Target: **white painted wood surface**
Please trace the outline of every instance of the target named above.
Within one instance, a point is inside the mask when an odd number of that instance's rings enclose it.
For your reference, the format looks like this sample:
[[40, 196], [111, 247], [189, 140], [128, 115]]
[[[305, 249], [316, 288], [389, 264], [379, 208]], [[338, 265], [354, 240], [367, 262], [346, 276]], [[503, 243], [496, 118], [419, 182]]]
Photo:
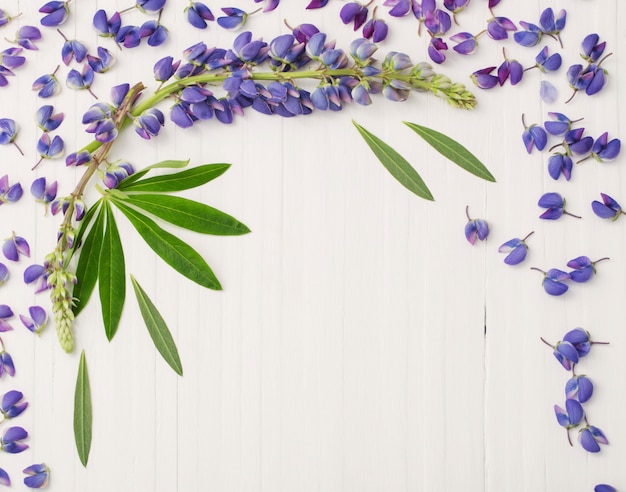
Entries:
[[[324, 113], [288, 120], [251, 113], [227, 127], [210, 122], [182, 132], [170, 124], [154, 142], [125, 133], [110, 157], [127, 159], [139, 167], [167, 158], [191, 158], [193, 164], [228, 161], [233, 166], [223, 177], [185, 196], [200, 199], [241, 219], [254, 232], [244, 237], [204, 237], [179, 230], [180, 235], [204, 255], [224, 285], [223, 292], [205, 291], [160, 262], [120, 217], [127, 267], [154, 299], [173, 332], [183, 361], [184, 377], [178, 378], [155, 352], [130, 292], [119, 332], [111, 343], [106, 342], [95, 299], [76, 322], [77, 352], [68, 356], [59, 348], [52, 325], [37, 340], [14, 319], [15, 331], [2, 336], [18, 370], [14, 379], [0, 379], [0, 390], [21, 389], [31, 405], [15, 423], [29, 429], [31, 449], [17, 456], [0, 455], [0, 466], [10, 471], [17, 490], [22, 487], [19, 469], [43, 460], [53, 469], [49, 491], [268, 491], [583, 492], [604, 481], [626, 490], [625, 357], [626, 219], [611, 223], [593, 216], [589, 203], [603, 192], [626, 204], [624, 156], [610, 164], [585, 163], [575, 167], [571, 182], [553, 181], [546, 172], [548, 152], [527, 155], [521, 141], [521, 113], [531, 122], [543, 123], [549, 110], [584, 119], [583, 125], [594, 138], [604, 131], [623, 138], [626, 6], [620, 0], [502, 1], [495, 14], [536, 23], [543, 8], [567, 9], [562, 68], [556, 75], [528, 71], [521, 84], [481, 92], [467, 78], [473, 70], [501, 63], [501, 47], [528, 67], [539, 50], [481, 37], [477, 54], [464, 58], [449, 51], [449, 61], [436, 69], [475, 89], [480, 104], [474, 112], [455, 110], [436, 98], [417, 94], [402, 105], [376, 97], [371, 108], [352, 105], [340, 113]], [[35, 173], [37, 131], [31, 119], [39, 105], [50, 102], [67, 116], [59, 131], [71, 151], [89, 141], [78, 121], [93, 99], [65, 88], [51, 101], [38, 100], [29, 88], [36, 76], [52, 72], [60, 59], [61, 37], [47, 28], [39, 52], [27, 52], [28, 62], [0, 93], [0, 115], [21, 122], [19, 139], [25, 158], [10, 146], [0, 148], [0, 174], [22, 182], [26, 194], [20, 203], [0, 207], [0, 236], [14, 231], [29, 240], [35, 263], [52, 249], [59, 219], [48, 215], [26, 195], [36, 175], [60, 180], [60, 194], [69, 193], [80, 173], [65, 168], [62, 160], [43, 163]], [[585, 407], [591, 423], [604, 429], [611, 444], [593, 456], [576, 443], [571, 449], [553, 414], [553, 404], [564, 404], [563, 388], [568, 376], [538, 337], [555, 342], [576, 326], [612, 344], [594, 348], [579, 368], [596, 382], [596, 394]], [[161, 49], [138, 48], [120, 53], [113, 71], [97, 78], [92, 90], [104, 100], [115, 83], [142, 81], [153, 90], [152, 64], [167, 53], [176, 57], [196, 40], [227, 47], [235, 35], [212, 24], [205, 33], [187, 26], [181, 13], [187, 2], [169, 1], [163, 17], [171, 37]], [[248, 29], [267, 40], [304, 21], [318, 24], [345, 49], [355, 34], [338, 21], [339, 1], [320, 11], [304, 11], [305, 1], [285, 0], [275, 13], [250, 18]], [[590, 32], [597, 32], [615, 54], [605, 62], [610, 74], [607, 88], [592, 98], [580, 93], [567, 105], [566, 67], [579, 61], [579, 42]], [[352, 118], [395, 147], [415, 166], [436, 196], [433, 204], [412, 196], [386, 173], [352, 127]], [[72, 432], [73, 395], [79, 352], [87, 353], [94, 408], [94, 433], [89, 465], [84, 470], [76, 456]], [[400, 122], [411, 121], [443, 131], [470, 148], [496, 176], [497, 184], [483, 182], [447, 162]], [[552, 298], [541, 289], [541, 275], [528, 268], [565, 268], [566, 261], [580, 255], [611, 258], [588, 284], [574, 285], [564, 297]], [[86, 42], [92, 52], [99, 42], [114, 51], [113, 42], [98, 39], [90, 24], [95, 9], [125, 9], [127, 2], [72, 1], [72, 15], [62, 32]], [[12, 280], [0, 289], [0, 301], [22, 314], [32, 304], [48, 305], [46, 294], [35, 296], [20, 278], [28, 259], [11, 266]], [[426, 58], [426, 37], [416, 38], [414, 19], [391, 20], [392, 33], [380, 50], [406, 51], [416, 61]], [[563, 193], [570, 211], [584, 218], [539, 221], [537, 199], [548, 190]], [[533, 230], [528, 261], [514, 268], [504, 264], [498, 245]], [[24, 16], [0, 32], [10, 38], [17, 25], [37, 23], [39, 2], [4, 0], [0, 7]], [[487, 242], [469, 246], [463, 235], [465, 205], [473, 217], [488, 219], [492, 230]], [[485, 0], [476, 0], [459, 16], [460, 30], [479, 32], [489, 15]], [[539, 83], [546, 78], [559, 88], [559, 102], [547, 106], [539, 99]], [[231, 4], [251, 11], [254, 4], [242, 0]], [[211, 2], [214, 13], [225, 3]]]

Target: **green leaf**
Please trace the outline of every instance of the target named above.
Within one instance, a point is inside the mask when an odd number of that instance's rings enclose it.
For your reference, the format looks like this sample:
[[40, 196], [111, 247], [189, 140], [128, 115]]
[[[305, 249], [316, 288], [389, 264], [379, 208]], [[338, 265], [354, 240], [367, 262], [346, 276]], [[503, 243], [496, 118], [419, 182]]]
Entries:
[[181, 168], [185, 167], [189, 164], [190, 160], [183, 161], [177, 160], [166, 160], [151, 165], [146, 167], [139, 171], [127, 177], [118, 184], [118, 190], [138, 180], [146, 174], [152, 169], [165, 168]]
[[99, 273], [98, 280], [100, 299], [102, 310], [102, 316], [106, 335], [108, 340], [112, 339], [116, 332], [119, 324], [126, 294], [125, 264], [123, 250], [117, 226], [109, 203], [105, 202], [104, 209], [106, 213], [106, 227], [102, 241], [102, 246], [100, 252], [98, 269]]
[[82, 246], [79, 252], [79, 258], [76, 270], [77, 283], [75, 284], [72, 295], [75, 300], [73, 308], [74, 315], [77, 316], [86, 305], [92, 293], [98, 278], [100, 254], [103, 241], [105, 219], [106, 213], [105, 209], [100, 209], [93, 226], [86, 235]]
[[183, 370], [176, 345], [172, 336], [165, 322], [156, 307], [152, 302], [133, 276], [130, 275], [131, 280], [143, 319], [150, 335], [156, 348], [171, 368], [179, 375], [183, 376]]
[[474, 156], [470, 151], [453, 139], [437, 131], [412, 123], [404, 121], [405, 124], [419, 135], [430, 145], [441, 154], [468, 172], [488, 181], [495, 182], [495, 179], [483, 163]]
[[80, 222], [79, 228], [74, 240], [73, 246], [69, 253], [66, 257], [63, 265], [67, 268], [69, 264], [71, 259], [78, 249], [80, 249], [82, 245], [82, 239], [88, 228], [95, 214], [98, 210], [103, 199], [99, 199], [93, 206], [88, 208], [83, 218]]
[[204, 287], [220, 291], [221, 286], [211, 269], [199, 253], [186, 243], [158, 226], [153, 220], [125, 204], [126, 203], [113, 198], [113, 202], [128, 219], [151, 249], [167, 263], [184, 276]]
[[430, 191], [420, 176], [410, 164], [396, 151], [387, 144], [357, 123], [353, 119], [353, 123], [368, 145], [386, 169], [407, 189], [422, 198], [429, 200], [434, 200]]
[[88, 460], [91, 445], [92, 435], [92, 413], [91, 394], [86, 359], [84, 349], [81, 353], [75, 390], [74, 407], [74, 433], [76, 446], [81, 464], [86, 467]]
[[180, 197], [161, 194], [142, 194], [128, 195], [127, 202], [148, 212], [166, 221], [186, 229], [205, 234], [220, 235], [240, 235], [250, 232], [248, 227], [229, 215], [214, 208], [201, 203]]
[[180, 191], [200, 186], [222, 175], [230, 166], [230, 164], [223, 164], [207, 164], [175, 173], [151, 177], [124, 185], [124, 181], [117, 187], [121, 190], [131, 192], [165, 192]]

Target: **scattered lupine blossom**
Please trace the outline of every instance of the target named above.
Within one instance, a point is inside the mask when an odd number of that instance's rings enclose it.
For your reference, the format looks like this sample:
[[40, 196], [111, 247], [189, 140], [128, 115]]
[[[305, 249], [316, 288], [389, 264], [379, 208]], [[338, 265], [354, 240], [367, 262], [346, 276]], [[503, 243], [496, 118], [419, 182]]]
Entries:
[[593, 212], [599, 217], [613, 220], [614, 221], [618, 219], [624, 212], [621, 207], [619, 203], [610, 196], [604, 193], [600, 193], [602, 200], [602, 202], [595, 200], [591, 204]]
[[498, 251], [502, 253], [508, 253], [504, 260], [505, 263], [509, 265], [516, 265], [524, 261], [527, 255], [528, 247], [526, 240], [535, 232], [532, 231], [522, 239], [516, 238], [510, 240], [504, 243], [499, 247]]
[[486, 220], [480, 219], [471, 219], [469, 215], [469, 206], [466, 206], [466, 216], [468, 220], [464, 230], [466, 238], [470, 244], [474, 245], [477, 239], [482, 241], [486, 239], [489, 234], [489, 226]]
[[542, 285], [546, 293], [553, 296], [558, 296], [562, 295], [567, 291], [569, 287], [565, 282], [571, 279], [569, 273], [554, 268], [547, 271], [547, 272], [535, 267], [531, 267], [531, 269], [541, 272], [543, 275]]
[[19, 255], [30, 257], [30, 248], [28, 242], [22, 237], [17, 235], [13, 232], [11, 237], [6, 239], [3, 244], [2, 251], [4, 255], [8, 260], [16, 262], [19, 261]]
[[577, 218], [582, 218], [569, 212], [565, 208], [566, 201], [559, 193], [553, 192], [547, 192], [538, 200], [538, 206], [547, 209], [538, 218], [549, 220], [556, 220], [564, 215], [568, 215]]
[[571, 278], [574, 282], [583, 283], [587, 281], [597, 273], [595, 265], [599, 262], [610, 259], [607, 257], [601, 258], [595, 261], [591, 261], [589, 257], [585, 256], [581, 256], [570, 260], [566, 265], [574, 270], [569, 272]]
[[26, 476], [23, 481], [26, 486], [30, 488], [44, 488], [48, 485], [49, 481], [50, 474], [50, 470], [44, 462], [39, 464], [34, 464], [24, 469], [23, 472]]
[[522, 123], [524, 127], [524, 130], [522, 134], [522, 139], [528, 153], [530, 154], [535, 147], [541, 152], [547, 144], [547, 135], [545, 130], [540, 125], [536, 124], [526, 125], [525, 120], [525, 115], [522, 113]]
[[28, 308], [30, 317], [20, 314], [20, 319], [26, 328], [33, 333], [39, 335], [46, 325], [48, 320], [48, 317], [45, 309], [40, 306], [32, 306]]

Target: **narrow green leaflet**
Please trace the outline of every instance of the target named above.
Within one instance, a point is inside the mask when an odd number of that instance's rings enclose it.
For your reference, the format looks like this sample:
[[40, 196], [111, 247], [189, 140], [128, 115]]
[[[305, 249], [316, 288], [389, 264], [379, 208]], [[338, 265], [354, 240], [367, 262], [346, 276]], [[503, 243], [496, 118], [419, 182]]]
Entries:
[[173, 169], [186, 167], [189, 164], [190, 160], [183, 161], [179, 160], [164, 160], [146, 167], [135, 173], [127, 177], [119, 183], [118, 188], [128, 185], [138, 180], [146, 174], [153, 169], [166, 168]]
[[74, 407], [74, 433], [76, 446], [81, 463], [85, 466], [87, 465], [92, 439], [92, 413], [91, 394], [86, 359], [84, 349], [81, 353], [75, 390]]
[[150, 336], [156, 348], [168, 364], [178, 375], [183, 376], [183, 370], [182, 365], [175, 342], [165, 322], [155, 306], [133, 276], [129, 275], [133, 286], [140, 310]]
[[422, 198], [429, 200], [434, 200], [430, 191], [420, 176], [410, 164], [396, 151], [387, 144], [358, 124], [353, 119], [353, 123], [372, 151], [387, 170], [405, 187], [410, 191]]
[[204, 287], [216, 290], [221, 290], [221, 286], [211, 269], [199, 253], [186, 243], [157, 225], [153, 220], [125, 204], [123, 201], [113, 198], [113, 202], [128, 219], [151, 249], [167, 263], [184, 276]]
[[128, 195], [127, 202], [148, 212], [166, 221], [176, 225], [199, 233], [217, 235], [240, 235], [250, 232], [249, 228], [231, 216], [214, 208], [198, 202], [184, 198], [163, 194], [142, 194]]
[[117, 188], [123, 191], [130, 192], [165, 192], [180, 191], [200, 186], [222, 175], [231, 165], [220, 163], [218, 164], [207, 164], [175, 173], [167, 174], [144, 179], [127, 184], [123, 181]]
[[483, 163], [478, 159], [467, 149], [456, 141], [445, 135], [439, 132], [417, 124], [408, 122], [403, 122], [425, 140], [430, 145], [441, 154], [468, 172], [488, 181], [495, 182], [495, 179]]
[[74, 287], [72, 295], [75, 301], [73, 308], [74, 316], [78, 315], [86, 305], [92, 293], [98, 278], [100, 254], [103, 239], [105, 219], [106, 213], [105, 209], [100, 209], [93, 226], [86, 235], [79, 254], [79, 260], [76, 269], [77, 282]]
[[117, 331], [123, 308], [126, 292], [125, 264], [122, 245], [116, 223], [109, 203], [105, 201], [104, 208], [106, 215], [106, 225], [99, 257], [98, 273], [98, 282], [103, 321], [107, 338], [111, 340]]

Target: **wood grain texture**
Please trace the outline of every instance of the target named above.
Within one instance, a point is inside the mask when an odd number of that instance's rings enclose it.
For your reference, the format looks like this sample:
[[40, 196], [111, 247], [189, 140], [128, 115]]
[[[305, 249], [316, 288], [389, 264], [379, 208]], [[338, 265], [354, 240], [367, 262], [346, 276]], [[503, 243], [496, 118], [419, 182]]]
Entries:
[[[68, 356], [59, 348], [52, 325], [37, 339], [14, 320], [15, 331], [2, 336], [16, 363], [16, 378], [0, 380], [0, 392], [19, 388], [31, 404], [18, 423], [30, 431], [29, 452], [1, 457], [0, 466], [11, 470], [14, 483], [21, 483], [20, 470], [35, 462], [45, 462], [53, 469], [49, 491], [268, 492], [353, 492], [386, 491], [453, 492], [588, 492], [601, 481], [625, 488], [626, 426], [621, 412], [626, 400], [624, 305], [626, 294], [626, 220], [609, 223], [594, 216], [589, 205], [603, 192], [626, 204], [625, 157], [604, 165], [589, 161], [576, 166], [570, 182], [552, 180], [546, 171], [548, 152], [527, 154], [521, 140], [521, 113], [528, 122], [542, 123], [550, 110], [581, 118], [588, 134], [623, 137], [626, 4], [618, 0], [502, 1], [495, 14], [536, 23], [543, 8], [567, 9], [562, 68], [556, 75], [527, 71], [521, 84], [484, 91], [471, 87], [470, 72], [502, 63], [501, 49], [529, 67], [540, 48], [522, 48], [510, 40], [498, 44], [483, 35], [477, 53], [466, 58], [449, 51], [447, 62], [436, 69], [474, 89], [480, 103], [472, 113], [454, 109], [434, 97], [418, 94], [400, 105], [375, 96], [372, 107], [348, 106], [342, 111], [286, 120], [250, 112], [227, 127], [211, 121], [182, 132], [170, 123], [156, 140], [147, 142], [130, 133], [122, 134], [110, 159], [127, 159], [139, 168], [166, 159], [191, 159], [192, 165], [223, 161], [233, 165], [222, 177], [183, 196], [205, 202], [242, 220], [253, 232], [242, 237], [207, 237], [177, 228], [175, 232], [205, 257], [225, 290], [204, 290], [159, 261], [121, 214], [116, 214], [126, 258], [126, 270], [142, 285], [170, 327], [186, 373], [178, 378], [154, 349], [135, 302], [128, 298], [117, 335], [107, 342], [95, 296], [76, 321], [77, 351]], [[58, 131], [71, 151], [90, 141], [79, 120], [94, 98], [65, 88], [49, 102], [36, 98], [29, 85], [40, 75], [53, 72], [60, 57], [60, 36], [47, 28], [39, 51], [26, 53], [28, 61], [0, 92], [0, 115], [22, 122], [18, 141], [27, 155], [22, 158], [12, 146], [0, 146], [0, 174], [22, 182], [26, 194], [20, 203], [0, 207], [0, 235], [20, 234], [30, 241], [32, 257], [10, 265], [11, 282], [0, 288], [0, 301], [22, 314], [32, 304], [48, 305], [48, 299], [20, 283], [23, 269], [52, 250], [59, 221], [26, 196], [35, 176], [59, 180], [59, 195], [68, 194], [81, 173], [58, 160], [45, 162], [33, 173], [39, 132], [31, 120], [39, 106], [50, 103], [67, 118]], [[236, 35], [212, 25], [204, 32], [187, 25], [180, 2], [169, 1], [162, 19], [171, 35], [163, 49], [118, 50], [111, 41], [99, 39], [90, 25], [94, 9], [124, 9], [127, 1], [72, 1], [72, 15], [62, 32], [85, 42], [92, 52], [99, 42], [117, 56], [115, 68], [96, 79], [92, 90], [104, 101], [115, 83], [143, 81], [153, 91], [152, 65], [165, 54], [176, 56], [196, 41], [228, 47]], [[568, 446], [564, 430], [556, 422], [552, 405], [564, 403], [563, 387], [568, 376], [538, 337], [557, 342], [567, 330], [580, 326], [611, 345], [596, 347], [579, 368], [596, 382], [596, 394], [585, 407], [590, 422], [604, 429], [611, 444], [596, 456]], [[283, 0], [277, 12], [248, 20], [250, 30], [267, 40], [304, 21], [319, 24], [345, 49], [356, 34], [338, 21], [339, 1], [319, 11], [305, 11], [306, 0]], [[579, 42], [590, 32], [597, 32], [615, 54], [604, 63], [610, 73], [607, 87], [593, 98], [580, 93], [568, 105], [567, 66], [579, 62]], [[353, 119], [399, 151], [418, 170], [436, 199], [431, 204], [410, 194], [382, 168], [352, 125]], [[72, 436], [72, 403], [79, 353], [86, 350], [93, 401], [93, 441], [87, 470], [80, 465]], [[468, 147], [492, 171], [497, 183], [484, 182], [449, 163], [401, 122], [409, 121], [441, 131]], [[548, 297], [541, 288], [541, 275], [528, 269], [561, 267], [578, 255], [611, 258], [588, 284], [575, 285], [561, 298]], [[415, 61], [426, 59], [427, 36], [416, 37], [414, 18], [391, 20], [392, 32], [379, 51], [406, 51]], [[547, 191], [559, 191], [582, 220], [539, 221], [538, 198]], [[527, 262], [512, 268], [504, 264], [498, 245], [534, 230]], [[479, 32], [490, 15], [484, 0], [476, 0], [458, 16], [462, 31]], [[472, 216], [491, 223], [489, 240], [471, 247], [463, 236], [466, 205]], [[9, 38], [15, 27], [40, 18], [37, 2], [0, 2], [0, 7], [24, 14], [1, 32]], [[539, 81], [550, 80], [559, 90], [559, 101], [548, 106], [539, 99]], [[228, 5], [250, 10], [257, 4], [241, 0]], [[133, 12], [127, 22], [141, 23], [143, 18]], [[559, 45], [548, 38], [551, 53]]]

